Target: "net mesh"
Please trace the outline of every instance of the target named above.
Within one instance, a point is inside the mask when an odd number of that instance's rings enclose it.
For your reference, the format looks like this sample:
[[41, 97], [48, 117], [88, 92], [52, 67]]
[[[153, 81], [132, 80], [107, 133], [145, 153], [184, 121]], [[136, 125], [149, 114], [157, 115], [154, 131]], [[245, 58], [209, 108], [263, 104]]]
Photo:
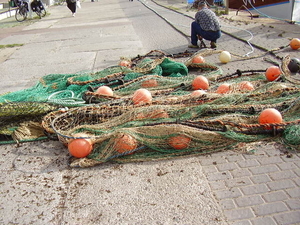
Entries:
[[[83, 158], [73, 158], [70, 166], [75, 167], [89, 167], [111, 160], [121, 162], [163, 159], [173, 157], [202, 154], [229, 149], [239, 143], [251, 142], [268, 139], [281, 140], [299, 150], [300, 138], [300, 121], [299, 117], [300, 105], [299, 81], [291, 77], [286, 65], [289, 61], [289, 56], [282, 61], [282, 74], [279, 80], [270, 82], [265, 79], [265, 70], [257, 71], [239, 71], [233, 74], [224, 76], [221, 69], [215, 65], [204, 63], [193, 63], [192, 59], [199, 55], [207, 55], [221, 52], [208, 50], [189, 55], [184, 53], [177, 57], [171, 57], [159, 51], [153, 51], [148, 54], [128, 60], [130, 67], [118, 66], [110, 67], [95, 73], [81, 74], [52, 74], [41, 78], [34, 87], [24, 90], [5, 94], [0, 97], [0, 116], [2, 143], [7, 143], [7, 140], [18, 141], [38, 140], [42, 137], [56, 136], [62, 143], [66, 145], [75, 139], [89, 139], [93, 144], [92, 152]], [[259, 113], [266, 108], [275, 108], [281, 113], [284, 120], [280, 123], [262, 124], [258, 122]], [[210, 85], [207, 91], [194, 95], [192, 81], [199, 75], [205, 76], [208, 80]], [[152, 101], [147, 103], [135, 104], [133, 98], [135, 91], [142, 88], [146, 89], [151, 93]], [[113, 91], [113, 96], [108, 96], [97, 93], [97, 89], [104, 85], [110, 87]], [[218, 88], [225, 83], [230, 84], [226, 94], [219, 93]], [[253, 90], [242, 87], [245, 80], [253, 86]]]

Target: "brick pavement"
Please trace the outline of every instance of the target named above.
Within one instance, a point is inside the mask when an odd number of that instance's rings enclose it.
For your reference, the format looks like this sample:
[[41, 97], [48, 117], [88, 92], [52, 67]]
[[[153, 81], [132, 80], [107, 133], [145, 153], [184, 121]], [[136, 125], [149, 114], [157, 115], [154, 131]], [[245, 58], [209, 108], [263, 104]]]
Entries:
[[219, 203], [229, 223], [233, 225], [253, 225], [294, 224], [300, 224], [300, 163], [300, 158], [298, 154], [285, 154], [278, 145], [262, 143], [250, 146], [250, 153], [243, 154], [234, 151], [217, 153], [207, 156], [203, 156], [200, 161], [214, 196]]

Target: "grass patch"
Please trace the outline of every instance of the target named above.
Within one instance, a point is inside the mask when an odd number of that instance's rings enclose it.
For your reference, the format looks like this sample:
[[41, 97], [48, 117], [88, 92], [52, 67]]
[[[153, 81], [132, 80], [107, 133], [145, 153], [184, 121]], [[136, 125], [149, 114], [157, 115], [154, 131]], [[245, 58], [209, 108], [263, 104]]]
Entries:
[[9, 44], [5, 45], [0, 45], [0, 49], [7, 48], [11, 48], [25, 45], [23, 44]]

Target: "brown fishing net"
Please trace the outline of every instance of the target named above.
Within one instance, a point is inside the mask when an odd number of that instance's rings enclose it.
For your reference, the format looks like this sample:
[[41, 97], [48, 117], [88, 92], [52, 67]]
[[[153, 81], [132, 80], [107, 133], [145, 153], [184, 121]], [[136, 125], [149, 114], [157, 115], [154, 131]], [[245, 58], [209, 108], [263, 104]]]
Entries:
[[[299, 81], [291, 76], [287, 69], [286, 64], [290, 61], [288, 56], [282, 62], [282, 74], [280, 78], [272, 82], [267, 81], [265, 77], [265, 70], [239, 71], [233, 74], [223, 75], [221, 69], [216, 65], [205, 63], [193, 63], [192, 59], [199, 54], [203, 56], [221, 53], [215, 50], [207, 50], [191, 54], [184, 53], [170, 56], [160, 51], [153, 51], [146, 55], [127, 60], [130, 66], [114, 66], [92, 74], [60, 75], [60, 77], [52, 75], [45, 76], [34, 88], [25, 91], [30, 94], [30, 100], [35, 95], [30, 92], [37, 91], [44, 92], [44, 100], [35, 101], [33, 105], [23, 101], [23, 105], [28, 108], [22, 112], [28, 116], [32, 115], [31, 106], [45, 109], [39, 116], [43, 115], [42, 119], [38, 117], [34, 120], [48, 136], [57, 136], [60, 141], [67, 146], [73, 139], [86, 139], [91, 141], [93, 147], [91, 153], [82, 158], [74, 158], [71, 163], [71, 167], [87, 167], [110, 161], [124, 162], [163, 159], [182, 156], [204, 154], [228, 149], [239, 143], [251, 142], [268, 139], [281, 140], [299, 150], [300, 138], [300, 95]], [[258, 119], [259, 115], [265, 108], [275, 108], [282, 114], [283, 122], [272, 124], [259, 124]], [[209, 83], [209, 89], [197, 95], [193, 94], [192, 80], [199, 75], [206, 77]], [[151, 94], [152, 98], [151, 102], [135, 104], [133, 98], [135, 91], [142, 88], [147, 89]], [[19, 141], [26, 140], [25, 136], [15, 134], [20, 132], [21, 123], [14, 128], [7, 126], [3, 131], [3, 135], [9, 128], [14, 139]], [[113, 96], [108, 96], [95, 92], [100, 86], [109, 86], [113, 92]], [[219, 86], [225, 83], [229, 85], [228, 91], [224, 94], [218, 92]], [[18, 115], [13, 110], [5, 112], [2, 110], [0, 121], [12, 113]], [[253, 90], [245, 89], [241, 85], [246, 81], [252, 85]], [[11, 96], [18, 96], [14, 93], [1, 96], [7, 102]], [[3, 102], [1, 106], [9, 110], [8, 103]], [[29, 122], [30, 118], [22, 123]], [[16, 105], [21, 103], [17, 100]]]

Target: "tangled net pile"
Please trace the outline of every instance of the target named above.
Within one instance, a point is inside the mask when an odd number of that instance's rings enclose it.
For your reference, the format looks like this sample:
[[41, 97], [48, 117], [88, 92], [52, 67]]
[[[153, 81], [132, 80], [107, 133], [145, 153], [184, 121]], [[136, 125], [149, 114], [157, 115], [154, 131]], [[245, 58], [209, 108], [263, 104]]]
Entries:
[[[131, 67], [113, 66], [92, 74], [53, 74], [43, 77], [36, 86], [25, 90], [10, 93], [0, 96], [0, 105], [1, 143], [3, 144], [57, 137], [59, 141], [66, 145], [73, 139], [89, 139], [93, 144], [92, 152], [84, 158], [73, 158], [70, 166], [75, 167], [87, 167], [110, 161], [125, 162], [164, 159], [177, 156], [205, 154], [228, 149], [241, 142], [253, 142], [267, 139], [280, 140], [298, 150], [300, 145], [300, 94], [299, 89], [300, 82], [291, 76], [286, 65], [290, 60], [287, 55], [282, 62], [282, 74], [280, 78], [272, 82], [266, 80], [264, 71], [239, 71], [230, 75], [223, 75], [221, 69], [216, 65], [204, 63], [193, 63], [192, 59], [197, 56], [204, 56], [222, 52], [215, 50], [206, 50], [191, 54], [184, 53], [170, 56], [160, 51], [152, 51], [145, 55], [126, 60], [131, 62]], [[274, 108], [280, 111], [284, 119], [283, 123], [269, 124], [259, 124], [258, 119], [260, 112], [267, 108]], [[195, 96], [192, 93], [192, 81], [200, 74], [204, 76], [209, 80], [210, 87], [207, 91]], [[135, 91], [141, 88], [149, 89], [153, 98], [151, 103], [134, 104], [132, 97]], [[96, 93], [97, 88], [104, 85], [111, 87], [114, 96], [107, 96]], [[229, 92], [225, 94], [220, 94], [215, 91], [224, 82], [231, 83]], [[255, 90], [242, 90], [239, 85], [243, 81], [249, 81], [253, 86]], [[132, 142], [119, 144], [125, 140]]]

